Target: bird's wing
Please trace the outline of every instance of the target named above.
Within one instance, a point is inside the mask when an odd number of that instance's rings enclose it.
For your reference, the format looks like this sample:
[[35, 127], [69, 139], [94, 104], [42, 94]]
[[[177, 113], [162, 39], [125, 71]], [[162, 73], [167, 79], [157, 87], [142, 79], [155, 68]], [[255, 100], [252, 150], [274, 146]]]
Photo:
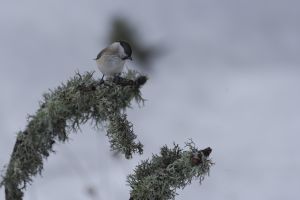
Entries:
[[104, 49], [101, 51], [100, 52], [95, 59], [96, 60], [98, 60], [103, 54], [103, 53], [106, 49], [107, 48]]

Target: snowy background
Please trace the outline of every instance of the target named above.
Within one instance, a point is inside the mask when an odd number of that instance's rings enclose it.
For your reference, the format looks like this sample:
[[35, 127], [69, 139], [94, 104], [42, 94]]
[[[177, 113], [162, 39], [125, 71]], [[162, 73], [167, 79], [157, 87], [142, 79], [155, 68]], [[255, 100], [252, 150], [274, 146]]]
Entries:
[[[54, 0], [50, 1], [30, 0], [25, 1], [11, 0], [0, 0], [0, 158], [0, 167], [8, 163], [16, 137], [16, 132], [26, 127], [26, 116], [35, 112], [42, 94], [49, 88], [53, 88], [74, 75], [75, 70], [84, 71], [96, 70], [96, 65], [92, 59], [108, 43], [105, 41], [112, 17], [117, 15], [126, 16], [138, 29], [146, 44], [160, 43], [167, 47], [167, 53], [159, 59], [153, 61], [153, 71], [149, 74], [150, 80], [142, 90], [144, 98], [148, 99], [144, 107], [127, 110], [139, 139], [145, 146], [145, 152], [143, 156], [136, 155], [132, 161], [113, 157], [104, 131], [91, 129], [88, 123], [80, 134], [72, 134], [72, 140], [66, 145], [56, 145], [57, 155], [51, 155], [45, 163], [44, 177], [36, 177], [25, 193], [25, 200], [110, 200], [129, 199], [129, 188], [126, 184], [126, 177], [140, 160], [146, 158], [159, 151], [159, 147], [165, 144], [171, 145], [174, 141], [182, 145], [191, 137], [200, 148], [213, 147], [212, 158], [216, 164], [211, 169], [211, 173], [200, 186], [196, 181], [178, 194], [176, 199], [185, 200], [218, 200], [222, 199], [235, 200], [253, 200], [300, 199], [300, 158], [298, 154], [300, 142], [300, 22], [299, 1], [286, 0], [218, 1], [212, 0], [170, 1], [141, 1], [137, 0], [95, 1]], [[89, 196], [87, 192], [88, 188], [93, 188], [97, 191], [94, 197]], [[4, 190], [0, 188], [0, 200], [4, 199]], [[136, 63], [127, 63], [128, 68], [132, 68]]]

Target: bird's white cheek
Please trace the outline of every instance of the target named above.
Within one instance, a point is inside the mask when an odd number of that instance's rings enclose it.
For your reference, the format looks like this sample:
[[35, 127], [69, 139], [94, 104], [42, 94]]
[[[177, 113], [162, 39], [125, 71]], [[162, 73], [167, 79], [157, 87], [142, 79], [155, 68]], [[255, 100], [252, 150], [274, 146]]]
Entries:
[[120, 57], [121, 58], [127, 57], [126, 56], [126, 54], [123, 47], [119, 46], [118, 50]]

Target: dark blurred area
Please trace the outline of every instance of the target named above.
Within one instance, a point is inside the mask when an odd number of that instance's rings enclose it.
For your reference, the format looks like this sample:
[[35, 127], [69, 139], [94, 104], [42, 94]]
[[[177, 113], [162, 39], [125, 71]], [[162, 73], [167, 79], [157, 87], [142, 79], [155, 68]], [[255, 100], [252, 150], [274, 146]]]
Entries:
[[138, 29], [138, 26], [132, 23], [124, 16], [116, 16], [111, 19], [110, 26], [108, 36], [108, 42], [110, 43], [121, 40], [127, 41], [132, 46], [133, 52], [133, 60], [138, 62], [140, 68], [142, 68], [147, 71], [151, 71], [153, 66], [150, 64], [152, 64], [154, 59], [156, 59], [160, 56], [161, 56], [163, 52], [163, 48], [162, 44], [154, 44], [148, 45], [143, 42], [144, 40], [141, 35]]

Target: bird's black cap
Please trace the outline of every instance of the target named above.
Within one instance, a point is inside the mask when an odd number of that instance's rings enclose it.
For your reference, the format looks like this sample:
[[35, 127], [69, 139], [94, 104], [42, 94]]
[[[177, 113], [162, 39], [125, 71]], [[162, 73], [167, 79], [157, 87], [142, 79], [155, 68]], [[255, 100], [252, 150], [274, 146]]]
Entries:
[[119, 41], [120, 45], [123, 47], [125, 52], [127, 56], [127, 58], [131, 59], [132, 51], [131, 46], [125, 41]]

